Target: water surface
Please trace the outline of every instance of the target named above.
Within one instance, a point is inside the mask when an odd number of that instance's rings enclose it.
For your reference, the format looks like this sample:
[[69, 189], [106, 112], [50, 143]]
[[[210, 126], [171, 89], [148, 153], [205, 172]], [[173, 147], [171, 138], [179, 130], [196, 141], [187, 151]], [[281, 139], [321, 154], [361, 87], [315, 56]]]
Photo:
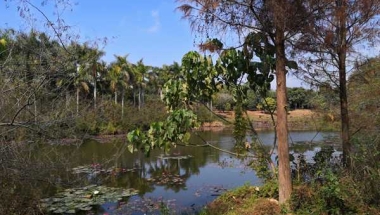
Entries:
[[[224, 152], [207, 147], [178, 146], [171, 150], [169, 154], [164, 154], [163, 151], [155, 150], [147, 157], [140, 153], [130, 154], [126, 148], [126, 143], [124, 139], [101, 143], [90, 139], [77, 146], [57, 146], [60, 152], [65, 153], [70, 157], [72, 167], [87, 165], [94, 166], [99, 166], [99, 169], [112, 169], [113, 171], [108, 173], [78, 174], [83, 177], [87, 184], [101, 184], [114, 187], [134, 188], [139, 190], [139, 195], [120, 202], [111, 202], [98, 207], [95, 213], [100, 214], [159, 214], [160, 208], [169, 207], [172, 212], [190, 214], [199, 209], [228, 189], [248, 183], [254, 185], [259, 185], [260, 181], [252, 170], [245, 165], [250, 162], [236, 158]], [[320, 148], [320, 144], [329, 144], [333, 141], [337, 141], [337, 133], [331, 132], [324, 132], [320, 133], [307, 131], [290, 132], [291, 152], [304, 153], [310, 158]], [[218, 147], [225, 150], [233, 150], [234, 140], [230, 131], [208, 131], [199, 133], [203, 138]], [[274, 132], [259, 132], [259, 139], [270, 148], [273, 144]], [[191, 144], [205, 144], [194, 134], [191, 139]], [[174, 157], [183, 158], [188, 155], [188, 159], [174, 159]], [[166, 156], [172, 156], [172, 159], [161, 159]]]

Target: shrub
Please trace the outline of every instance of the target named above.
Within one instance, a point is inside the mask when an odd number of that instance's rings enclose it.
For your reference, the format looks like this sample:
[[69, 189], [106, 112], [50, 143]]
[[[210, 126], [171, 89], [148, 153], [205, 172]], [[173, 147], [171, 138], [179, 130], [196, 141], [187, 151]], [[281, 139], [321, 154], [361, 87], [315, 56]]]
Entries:
[[124, 110], [124, 116], [122, 117], [121, 107], [119, 104], [115, 104], [111, 101], [105, 101], [102, 102], [96, 110], [88, 110], [83, 112], [83, 114], [78, 117], [76, 121], [76, 128], [77, 132], [93, 135], [103, 134], [101, 135], [126, 133], [130, 130], [138, 128], [144, 129], [148, 129], [150, 124], [153, 122], [158, 121], [165, 119], [166, 115], [166, 111], [164, 105], [159, 101], [154, 100], [150, 101], [147, 101], [145, 105], [139, 110], [135, 107], [129, 104], [125, 105]]
[[279, 202], [274, 201], [270, 199], [258, 199], [255, 203], [254, 207], [251, 210], [248, 214], [255, 215], [279, 215], [281, 211], [281, 209], [278, 203]]
[[214, 97], [213, 102], [215, 106], [218, 110], [227, 111], [231, 110], [231, 109], [232, 104], [234, 104], [233, 96], [228, 93], [219, 93]]
[[217, 117], [205, 107], [201, 105], [197, 107], [196, 106], [195, 113], [197, 115], [198, 119], [201, 123], [207, 122], [211, 122], [217, 120]]

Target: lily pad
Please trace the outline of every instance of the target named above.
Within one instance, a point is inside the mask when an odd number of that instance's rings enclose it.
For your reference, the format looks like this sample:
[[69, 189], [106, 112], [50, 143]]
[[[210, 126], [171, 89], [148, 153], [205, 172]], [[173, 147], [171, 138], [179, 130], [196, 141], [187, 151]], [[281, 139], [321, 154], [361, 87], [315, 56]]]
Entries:
[[119, 175], [123, 173], [130, 172], [134, 172], [138, 170], [137, 168], [133, 168], [129, 169], [116, 167], [106, 168], [103, 167], [99, 164], [93, 164], [89, 165], [79, 166], [72, 169], [72, 171], [74, 174], [78, 174], [97, 175], [102, 174], [115, 175]]
[[88, 211], [92, 209], [92, 206], [100, 205], [109, 202], [116, 202], [122, 200], [122, 198], [133, 196], [138, 194], [138, 191], [134, 189], [129, 189], [115, 188], [103, 186], [92, 185], [87, 187], [75, 188], [67, 189], [62, 192], [57, 194], [52, 198], [41, 199], [41, 207], [48, 211], [55, 213], [61, 213], [74, 214], [79, 211]]
[[189, 159], [193, 157], [192, 155], [184, 155], [180, 156], [182, 155], [168, 156], [164, 156], [162, 153], [161, 155], [156, 158], [158, 158], [164, 160], [178, 160]]
[[164, 172], [160, 175], [152, 176], [151, 178], [147, 178], [147, 181], [154, 183], [158, 185], [184, 185], [185, 183], [185, 181], [182, 176], [181, 176], [177, 174], [173, 174], [168, 172]]

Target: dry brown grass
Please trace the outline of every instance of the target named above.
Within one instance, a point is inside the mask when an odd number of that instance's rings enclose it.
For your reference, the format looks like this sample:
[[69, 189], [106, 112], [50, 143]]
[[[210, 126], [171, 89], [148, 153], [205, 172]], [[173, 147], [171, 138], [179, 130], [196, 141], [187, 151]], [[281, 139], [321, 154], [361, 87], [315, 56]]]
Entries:
[[[290, 111], [288, 113], [288, 125], [291, 130], [319, 130], [322, 126], [319, 124], [323, 121], [321, 115], [311, 110], [301, 109]], [[264, 130], [269, 129], [269, 130], [273, 129], [273, 125], [272, 118], [270, 114], [259, 111], [247, 111], [248, 115], [250, 119], [253, 123], [256, 129], [262, 129]], [[217, 111], [216, 114], [230, 122], [234, 121], [234, 111]], [[276, 117], [275, 113], [273, 117], [276, 122]]]
[[[304, 117], [310, 118], [314, 116], [315, 114], [312, 110], [304, 109], [296, 109], [298, 110], [289, 111], [288, 118], [290, 120], [294, 119], [293, 120], [301, 118], [306, 118]], [[265, 113], [261, 111], [247, 111], [249, 116], [252, 120], [271, 120], [271, 118], [270, 114]], [[234, 112], [232, 111], [216, 111], [216, 114], [228, 120], [233, 121], [234, 117]]]

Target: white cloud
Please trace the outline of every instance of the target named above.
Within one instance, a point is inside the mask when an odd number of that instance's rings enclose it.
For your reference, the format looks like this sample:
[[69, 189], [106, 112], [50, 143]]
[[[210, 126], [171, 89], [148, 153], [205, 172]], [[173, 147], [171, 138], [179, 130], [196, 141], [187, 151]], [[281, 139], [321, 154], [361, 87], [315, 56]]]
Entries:
[[151, 33], [155, 33], [158, 32], [161, 26], [160, 20], [159, 11], [155, 10], [151, 12], [151, 15], [153, 19], [154, 23], [152, 26], [147, 29], [147, 32]]

